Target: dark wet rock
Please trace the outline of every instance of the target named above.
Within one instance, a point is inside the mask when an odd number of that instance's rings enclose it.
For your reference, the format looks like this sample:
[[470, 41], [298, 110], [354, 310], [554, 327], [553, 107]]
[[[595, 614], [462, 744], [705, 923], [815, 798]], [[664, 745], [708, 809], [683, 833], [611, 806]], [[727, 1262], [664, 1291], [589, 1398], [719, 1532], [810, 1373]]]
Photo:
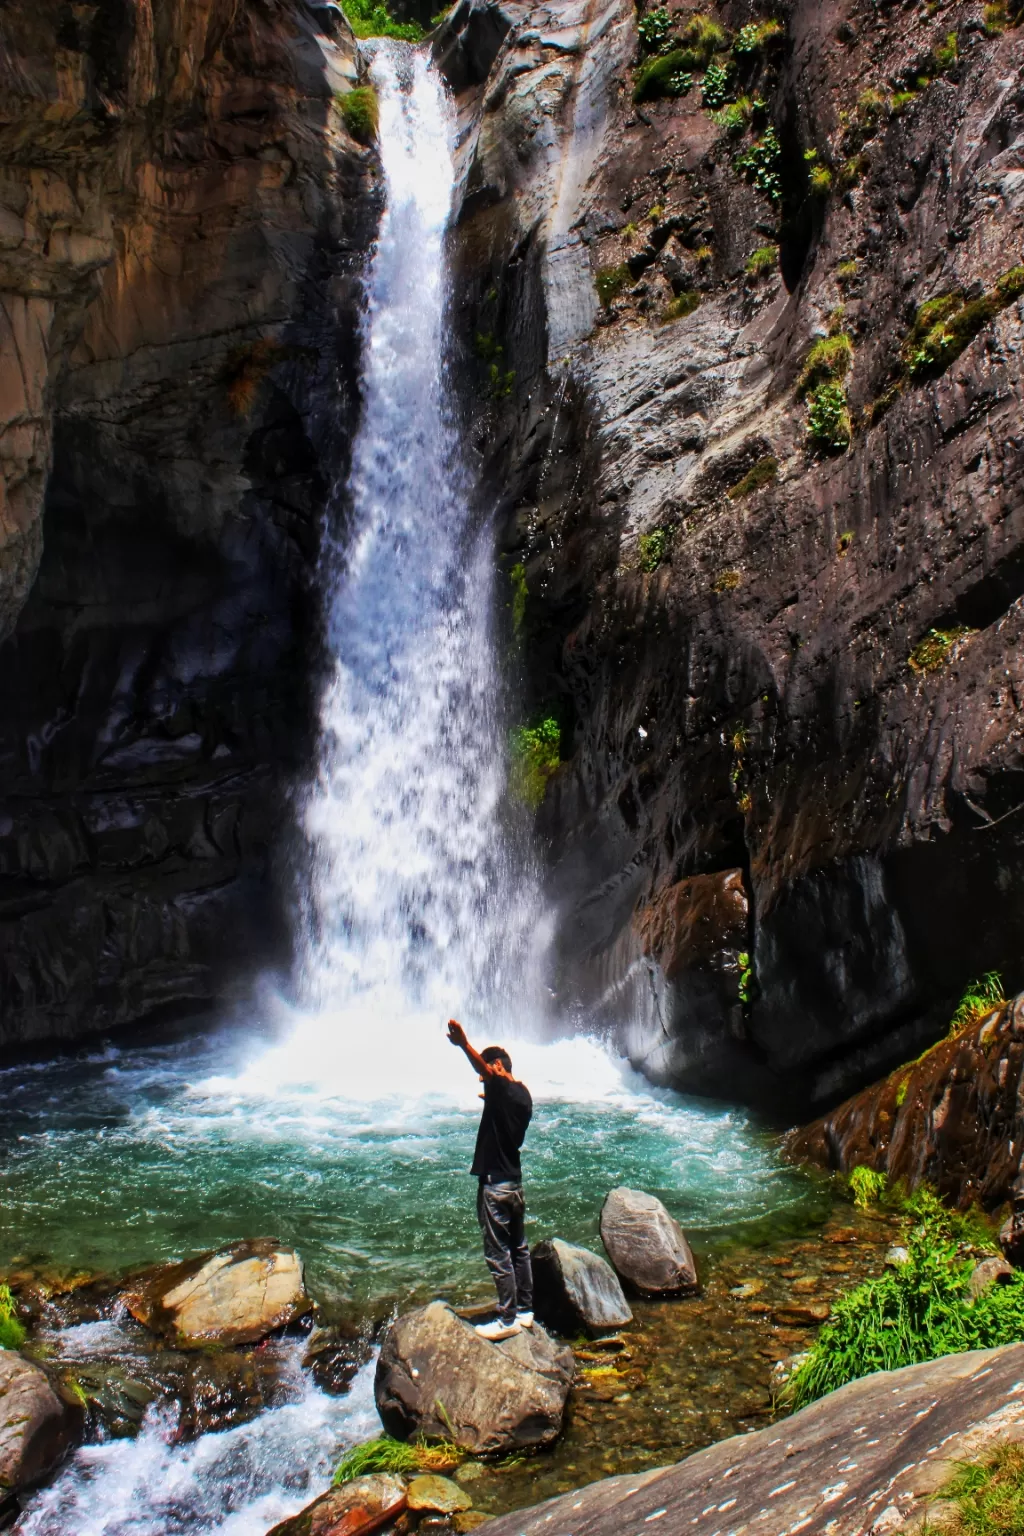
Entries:
[[534, 1283], [535, 1312], [540, 1321], [566, 1334], [621, 1328], [632, 1319], [632, 1314], [615, 1273], [605, 1260], [585, 1249], [556, 1238], [538, 1243], [531, 1252]]
[[[962, 1209], [975, 1202], [992, 1211], [1014, 1196], [1024, 1138], [1024, 997], [1023, 993], [1005, 1007], [985, 1016], [785, 1139], [785, 1148], [793, 1158], [844, 1172], [863, 1164], [913, 1186], [925, 1180]], [[1024, 1213], [1019, 1237], [1010, 1222], [1001, 1241], [1011, 1262], [1024, 1262]]]
[[601, 1210], [600, 1227], [602, 1241], [619, 1276], [641, 1294], [648, 1295], [691, 1293], [696, 1290], [698, 1282], [695, 1261], [682, 1229], [657, 1197], [620, 1186], [607, 1195]]
[[972, 1299], [976, 1299], [997, 1284], [1003, 1284], [1013, 1276], [1013, 1268], [1004, 1258], [992, 1257], [983, 1260], [974, 1267], [969, 1280], [969, 1292]]
[[342, 1394], [347, 1390], [358, 1371], [372, 1356], [372, 1344], [366, 1332], [356, 1332], [335, 1326], [313, 1328], [309, 1335], [303, 1357], [303, 1366], [309, 1369], [318, 1387], [327, 1393]]
[[998, 1234], [998, 1240], [1006, 1260], [1015, 1268], [1024, 1268], [1024, 1213], [1014, 1211], [1004, 1222]]
[[302, 1263], [297, 1253], [272, 1239], [245, 1240], [173, 1266], [162, 1266], [137, 1281], [122, 1297], [133, 1318], [186, 1348], [212, 1343], [234, 1345], [256, 1342], [308, 1313], [312, 1305], [304, 1290]]
[[401, 1516], [406, 1507], [406, 1486], [402, 1478], [388, 1474], [371, 1474], [354, 1480], [321, 1496], [296, 1515], [274, 1526], [267, 1536], [372, 1536], [373, 1532]]
[[1024, 1424], [1019, 1384], [1024, 1370], [1024, 1344], [960, 1355], [856, 1381], [778, 1424], [719, 1442], [672, 1467], [612, 1478], [492, 1522], [491, 1536], [621, 1536], [622, 1531], [645, 1531], [652, 1520], [662, 1536], [687, 1536], [696, 1529], [749, 1532], [751, 1536], [774, 1536], [797, 1527], [813, 1536], [859, 1536], [919, 1529], [931, 1498], [960, 1461], [982, 1455], [997, 1441], [1020, 1436]]
[[441, 1301], [398, 1317], [385, 1334], [376, 1370], [375, 1397], [386, 1432], [404, 1440], [418, 1434], [451, 1439], [475, 1456], [543, 1446], [558, 1437], [574, 1372], [572, 1351], [555, 1343], [539, 1324], [497, 1344], [486, 1341]]
[[426, 1474], [410, 1479], [407, 1490], [409, 1510], [428, 1511], [448, 1515], [471, 1508], [472, 1500], [454, 1480], [435, 1474]]
[[0, 1496], [31, 1487], [52, 1472], [79, 1441], [84, 1423], [84, 1407], [70, 1391], [54, 1381], [47, 1372], [15, 1351], [0, 1349]]

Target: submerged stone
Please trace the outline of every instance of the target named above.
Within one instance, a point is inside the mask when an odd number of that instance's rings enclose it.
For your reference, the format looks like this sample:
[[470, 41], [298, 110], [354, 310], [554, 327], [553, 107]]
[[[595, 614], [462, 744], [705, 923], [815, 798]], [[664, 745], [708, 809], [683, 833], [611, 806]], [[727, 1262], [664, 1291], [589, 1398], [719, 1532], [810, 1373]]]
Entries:
[[473, 1503], [470, 1497], [451, 1479], [435, 1474], [424, 1474], [410, 1480], [407, 1492], [409, 1509], [451, 1514], [469, 1509]]

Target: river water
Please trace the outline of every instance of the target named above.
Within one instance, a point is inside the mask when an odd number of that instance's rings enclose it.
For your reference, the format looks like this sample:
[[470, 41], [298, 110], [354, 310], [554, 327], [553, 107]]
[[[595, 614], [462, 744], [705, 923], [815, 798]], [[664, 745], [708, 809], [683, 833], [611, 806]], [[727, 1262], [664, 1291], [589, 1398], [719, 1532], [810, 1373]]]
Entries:
[[[602, 1195], [620, 1182], [657, 1192], [698, 1239], [801, 1204], [806, 1186], [777, 1162], [770, 1139], [742, 1112], [650, 1089], [602, 1042], [558, 1020], [543, 982], [546, 918], [522, 829], [505, 800], [505, 702], [495, 634], [491, 530], [473, 521], [447, 382], [445, 236], [452, 194], [452, 120], [444, 90], [423, 55], [403, 45], [377, 44], [374, 59], [387, 204], [366, 284], [364, 410], [354, 453], [344, 547], [329, 536], [323, 565], [333, 669], [322, 698], [320, 750], [304, 808], [309, 870], [295, 979], [286, 997], [264, 987], [240, 1021], [0, 1074], [0, 1266], [17, 1258], [116, 1273], [135, 1263], [178, 1257], [242, 1236], [273, 1234], [299, 1247], [313, 1293], [334, 1309], [363, 1317], [436, 1294], [464, 1301], [488, 1296], [467, 1172], [479, 1108], [477, 1080], [443, 1035], [448, 1014], [460, 1016], [476, 1043], [504, 1042], [538, 1103], [525, 1158], [532, 1239], [554, 1234], [594, 1245]], [[294, 1400], [243, 1427], [175, 1445], [173, 1409], [152, 1410], [138, 1439], [85, 1448], [22, 1519], [24, 1536], [163, 1534], [258, 1536], [325, 1486], [340, 1449], [376, 1431], [368, 1367], [345, 1399], [327, 1398], [302, 1374], [296, 1355]]]

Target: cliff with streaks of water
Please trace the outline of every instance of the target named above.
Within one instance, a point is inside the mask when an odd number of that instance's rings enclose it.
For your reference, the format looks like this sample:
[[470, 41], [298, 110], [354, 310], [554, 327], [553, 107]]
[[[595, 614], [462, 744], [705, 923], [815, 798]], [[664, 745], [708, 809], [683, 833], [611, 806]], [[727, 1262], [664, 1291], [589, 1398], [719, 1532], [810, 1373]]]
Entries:
[[322, 516], [344, 470], [357, 393], [356, 282], [376, 219], [376, 156], [349, 138], [337, 103], [357, 78], [356, 46], [338, 8], [271, 0], [109, 0], [101, 5], [16, 0], [0, 14], [0, 468], [0, 1046], [29, 1046], [141, 1019], [161, 1005], [203, 1002], [224, 989], [239, 962], [268, 961], [286, 945], [280, 884], [271, 880], [271, 851], [286, 845], [285, 790], [309, 759], [317, 603], [313, 578]]
[[631, 1056], [651, 1077], [699, 1092], [802, 1106], [836, 1099], [913, 1054], [944, 1029], [965, 980], [992, 966], [1019, 984], [1024, 858], [1021, 637], [1024, 572], [1021, 399], [1024, 328], [1024, 74], [1012, 7], [843, 0], [668, 7], [642, 24], [628, 0], [529, 4], [460, 0], [435, 43], [459, 98], [464, 128], [458, 291], [476, 452], [499, 517], [510, 608], [509, 654], [524, 678], [524, 720], [558, 719], [561, 755], [538, 815], [561, 921], [556, 986], [564, 1006], [595, 1008], [623, 1031]]

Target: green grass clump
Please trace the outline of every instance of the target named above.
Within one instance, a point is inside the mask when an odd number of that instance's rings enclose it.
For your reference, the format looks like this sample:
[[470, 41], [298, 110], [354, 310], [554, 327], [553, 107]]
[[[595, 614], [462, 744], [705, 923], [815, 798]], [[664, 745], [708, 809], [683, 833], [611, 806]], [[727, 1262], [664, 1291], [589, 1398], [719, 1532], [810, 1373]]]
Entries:
[[756, 249], [748, 258], [746, 264], [746, 272], [756, 279], [776, 269], [778, 261], [778, 245], [769, 245]]
[[991, 970], [983, 977], [969, 983], [951, 1020], [949, 1034], [953, 1036], [1006, 1003], [1001, 974]]
[[724, 27], [703, 13], [697, 13], [690, 17], [680, 34], [682, 44], [692, 52], [699, 66], [707, 67], [715, 53], [723, 51], [729, 46], [729, 35]]
[[1008, 1442], [996, 1446], [978, 1460], [958, 1463], [952, 1476], [939, 1491], [938, 1498], [952, 1506], [949, 1519], [944, 1510], [940, 1530], [947, 1536], [1024, 1536], [1024, 1444]]
[[413, 43], [421, 42], [425, 34], [422, 27], [417, 22], [397, 22], [391, 16], [382, 0], [342, 0], [342, 9], [351, 26], [356, 37], [361, 39], [378, 36], [388, 37]]
[[889, 102], [889, 116], [897, 117], [903, 115], [918, 98], [919, 94], [918, 90], [903, 90], [894, 93]]
[[731, 137], [739, 137], [744, 133], [752, 113], [752, 103], [749, 97], [744, 96], [712, 114], [712, 121]]
[[376, 137], [379, 125], [379, 104], [375, 90], [370, 86], [359, 86], [337, 98], [339, 108], [347, 130], [358, 141], [369, 145]]
[[876, 1171], [865, 1165], [861, 1165], [854, 1168], [848, 1176], [848, 1182], [855, 1206], [860, 1209], [867, 1209], [878, 1202], [886, 1192], [888, 1181], [885, 1173]]
[[686, 291], [676, 296], [663, 310], [661, 316], [662, 323], [670, 323], [690, 315], [701, 305], [701, 294], [696, 291]]
[[27, 1337], [25, 1328], [16, 1316], [12, 1294], [8, 1285], [2, 1284], [0, 1288], [0, 1348], [12, 1350], [19, 1349]]
[[409, 1476], [424, 1472], [442, 1472], [456, 1466], [464, 1459], [463, 1452], [453, 1442], [443, 1441], [430, 1444], [420, 1442], [408, 1443], [383, 1435], [375, 1439], [354, 1447], [343, 1456], [336, 1469], [332, 1481], [332, 1486], [338, 1487], [362, 1476], [377, 1473], [390, 1473]]
[[946, 630], [930, 629], [925, 637], [914, 649], [908, 658], [908, 664], [912, 671], [920, 675], [938, 670], [946, 663], [954, 646], [974, 632], [965, 626], [954, 626]]
[[827, 1324], [782, 1391], [783, 1402], [796, 1409], [858, 1378], [880, 1370], [891, 1370], [962, 1351], [995, 1347], [1024, 1339], [1024, 1272], [1016, 1271], [1006, 1284], [994, 1286], [972, 1301], [967, 1283], [977, 1259], [977, 1228], [945, 1209], [934, 1194], [922, 1188], [904, 1205], [913, 1224], [904, 1239], [909, 1255], [908, 1261], [840, 1297]]
[[774, 482], [778, 473], [778, 464], [776, 459], [769, 455], [758, 460], [737, 483], [726, 492], [731, 500], [739, 500], [768, 484]]
[[937, 73], [941, 73], [949, 69], [958, 62], [959, 54], [957, 34], [951, 31], [946, 36], [944, 40], [932, 52], [932, 64]]
[[557, 719], [549, 717], [530, 727], [520, 727], [512, 732], [510, 788], [514, 798], [531, 809], [538, 809], [543, 800], [548, 781], [560, 764], [561, 731]]
[[825, 165], [814, 165], [810, 171], [809, 176], [809, 187], [812, 195], [822, 197], [827, 196], [832, 188], [833, 179], [831, 170]]
[[775, 18], [759, 23], [749, 23], [740, 28], [733, 43], [733, 51], [738, 55], [756, 55], [765, 53], [772, 47], [781, 43], [785, 35], [784, 25]]
[[823, 451], [830, 453], [844, 452], [848, 447], [852, 436], [852, 425], [845, 388], [840, 381], [821, 383], [809, 396], [808, 431], [814, 445]]
[[848, 372], [853, 358], [853, 340], [845, 331], [819, 339], [810, 349], [797, 383], [798, 397], [803, 398], [819, 385], [844, 378]]
[[995, 292], [1007, 306], [1024, 293], [1024, 265], [1017, 265], [999, 277], [995, 285]]
[[672, 534], [670, 529], [660, 527], [639, 536], [640, 569], [649, 574], [657, 569], [667, 558], [670, 550]]
[[692, 69], [699, 67], [691, 49], [674, 48], [668, 52], [647, 60], [637, 72], [634, 81], [633, 100], [637, 103], [662, 97], [685, 95], [692, 85]]
[[605, 308], [609, 307], [631, 280], [631, 275], [627, 264], [600, 267], [595, 274], [595, 284], [600, 302]]
[[983, 11], [983, 23], [987, 34], [992, 36], [1001, 34], [1010, 24], [1008, 10], [1005, 0], [995, 0], [995, 3], [985, 4]]

